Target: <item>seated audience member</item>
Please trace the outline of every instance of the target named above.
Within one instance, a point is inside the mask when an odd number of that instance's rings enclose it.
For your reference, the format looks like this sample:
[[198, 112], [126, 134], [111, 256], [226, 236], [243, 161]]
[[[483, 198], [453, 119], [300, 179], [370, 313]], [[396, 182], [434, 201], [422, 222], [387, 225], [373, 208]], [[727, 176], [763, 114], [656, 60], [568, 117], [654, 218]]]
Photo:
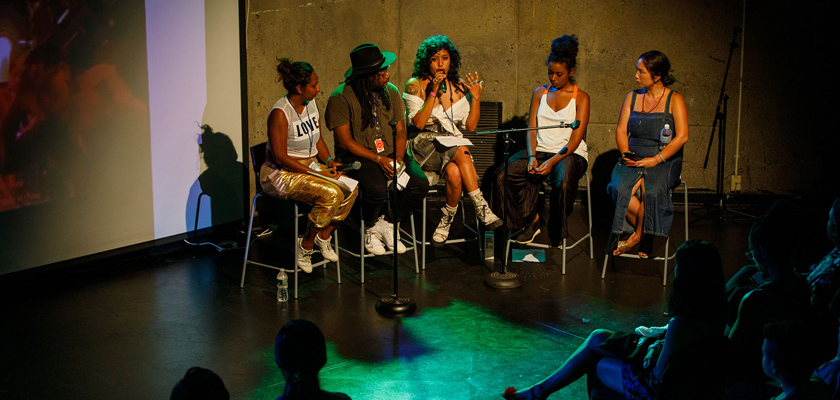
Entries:
[[230, 396], [221, 378], [216, 374], [210, 370], [199, 367], [193, 367], [188, 370], [183, 379], [180, 380], [172, 390], [170, 400], [228, 400]]
[[817, 353], [808, 343], [811, 338], [808, 327], [805, 323], [796, 321], [784, 321], [768, 324], [764, 330], [764, 340], [762, 348], [763, 357], [762, 364], [765, 374], [782, 385], [782, 392], [771, 400], [783, 400], [806, 399], [811, 400], [828, 399], [825, 386], [809, 380], [812, 372], [820, 361]]
[[286, 382], [284, 393], [277, 400], [348, 400], [351, 398], [345, 394], [328, 392], [321, 389], [318, 374], [325, 364], [327, 359], [325, 338], [319, 328], [310, 321], [298, 319], [288, 322], [278, 333], [275, 343], [275, 361], [280, 369]]
[[752, 382], [760, 385], [768, 380], [761, 367], [763, 334], [765, 324], [788, 319], [803, 319], [808, 317], [811, 313], [806, 282], [795, 272], [791, 259], [791, 247], [788, 242], [792, 224], [788, 204], [777, 202], [766, 215], [757, 218], [753, 224], [749, 236], [749, 250], [748, 255], [755, 263], [763, 281], [747, 292], [740, 302], [736, 319], [729, 333], [735, 350], [736, 359], [741, 363], [735, 370], [735, 380]]
[[[623, 394], [630, 399], [651, 399], [656, 397], [656, 391], [672, 361], [678, 358], [681, 352], [695, 345], [723, 339], [725, 304], [723, 271], [719, 253], [715, 247], [705, 241], [691, 240], [677, 248], [673, 287], [669, 301], [669, 313], [672, 317], [663, 341], [648, 339], [637, 346], [644, 346], [643, 354], [649, 352], [651, 347], [662, 346], [658, 357], [629, 357], [616, 343], [640, 343], [641, 336], [599, 329], [592, 332], [584, 343], [548, 378], [528, 388], [517, 391], [510, 387], [503, 396], [507, 399], [543, 399], [587, 374], [590, 383], [599, 386], [605, 386], [614, 392]], [[689, 379], [693, 377], [685, 376], [674, 379]]]
[[836, 198], [829, 212], [827, 227], [827, 233], [829, 238], [836, 247], [817, 264], [807, 278], [811, 293], [811, 302], [817, 312], [823, 315], [829, 315], [828, 305], [832, 297], [840, 288], [840, 233], [838, 233], [838, 224], [837, 219], [840, 212], [840, 198]]
[[[817, 382], [826, 385], [831, 398], [836, 399], [840, 398], [840, 346], [838, 346], [837, 352], [835, 358], [825, 363], [814, 371], [812, 379]], [[839, 289], [827, 307], [840, 323], [840, 291]], [[838, 341], [840, 341], [840, 333], [838, 333]]]

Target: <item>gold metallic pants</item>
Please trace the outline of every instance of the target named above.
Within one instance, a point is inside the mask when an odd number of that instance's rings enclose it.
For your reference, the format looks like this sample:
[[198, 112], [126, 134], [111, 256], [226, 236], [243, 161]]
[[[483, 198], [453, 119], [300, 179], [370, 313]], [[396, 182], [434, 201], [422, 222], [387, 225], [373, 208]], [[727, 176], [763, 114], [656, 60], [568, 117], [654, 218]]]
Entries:
[[[347, 217], [358, 194], [358, 189], [347, 195], [336, 185], [324, 179], [304, 173], [291, 172], [281, 168], [270, 161], [266, 161], [260, 168], [260, 179], [263, 190], [268, 195], [282, 199], [301, 202], [313, 206], [308, 216], [311, 226], [318, 230], [333, 222], [338, 222], [343, 220]], [[313, 161], [317, 162], [316, 157], [298, 160], [301, 165], [309, 166]], [[322, 169], [328, 168], [318, 162]]]

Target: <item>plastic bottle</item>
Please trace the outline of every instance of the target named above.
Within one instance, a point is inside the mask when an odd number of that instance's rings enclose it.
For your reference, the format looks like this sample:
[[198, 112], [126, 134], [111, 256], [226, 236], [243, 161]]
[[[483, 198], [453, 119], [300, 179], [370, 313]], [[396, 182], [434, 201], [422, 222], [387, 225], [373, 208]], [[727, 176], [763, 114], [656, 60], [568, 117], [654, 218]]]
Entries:
[[285, 272], [281, 270], [276, 276], [277, 290], [277, 302], [285, 302], [289, 300], [288, 291], [288, 277]]
[[673, 136], [673, 132], [671, 129], [669, 124], [665, 124], [663, 129], [660, 132], [660, 144], [659, 146], [660, 150], [664, 149], [671, 140]]

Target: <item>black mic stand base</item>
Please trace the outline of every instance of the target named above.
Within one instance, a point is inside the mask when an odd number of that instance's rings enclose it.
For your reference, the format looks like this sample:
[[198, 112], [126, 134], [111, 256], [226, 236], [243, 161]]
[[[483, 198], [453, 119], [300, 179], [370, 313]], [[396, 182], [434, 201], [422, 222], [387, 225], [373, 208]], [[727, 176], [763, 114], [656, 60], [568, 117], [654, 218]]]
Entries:
[[381, 298], [375, 305], [375, 309], [380, 315], [388, 317], [401, 316], [405, 316], [413, 314], [416, 310], [417, 307], [415, 302], [409, 298], [402, 298], [393, 295]]
[[507, 271], [504, 272], [494, 271], [485, 278], [484, 283], [486, 286], [494, 289], [513, 289], [522, 286], [522, 283], [517, 274]]

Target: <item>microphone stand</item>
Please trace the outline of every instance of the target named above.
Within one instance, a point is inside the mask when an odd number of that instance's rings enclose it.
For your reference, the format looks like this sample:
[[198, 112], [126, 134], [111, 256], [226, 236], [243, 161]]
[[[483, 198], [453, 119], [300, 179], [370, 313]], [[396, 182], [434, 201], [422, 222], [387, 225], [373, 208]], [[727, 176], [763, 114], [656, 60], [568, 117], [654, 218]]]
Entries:
[[[508, 194], [510, 189], [507, 183], [509, 178], [508, 169], [510, 153], [509, 152], [510, 143], [514, 141], [508, 136], [512, 133], [535, 130], [559, 128], [567, 128], [576, 129], [580, 124], [580, 120], [576, 120], [572, 123], [563, 123], [556, 125], [540, 127], [518, 128], [503, 130], [499, 130], [476, 132], [476, 134], [502, 134], [504, 146], [503, 158], [505, 163], [505, 184], [503, 200], [503, 224], [505, 232], [505, 239], [504, 248], [506, 249], [510, 239], [510, 231], [508, 228]], [[505, 251], [505, 259], [503, 263], [499, 263], [500, 267], [499, 271], [495, 271], [486, 276], [484, 282], [486, 286], [497, 289], [511, 289], [519, 287], [523, 284], [516, 273], [507, 271], [508, 262], [510, 258], [507, 251]]]
[[[405, 297], [399, 297], [398, 292], [398, 234], [399, 228], [396, 220], [397, 210], [397, 200], [399, 168], [397, 164], [396, 153], [394, 159], [393, 187], [394, 193], [391, 199], [391, 208], [394, 219], [394, 225], [393, 274], [393, 283], [394, 293], [390, 296], [380, 298], [375, 305], [375, 309], [380, 315], [387, 316], [403, 316], [413, 314], [416, 310], [416, 304], [412, 299]], [[388, 124], [392, 127], [395, 147], [397, 142], [397, 120], [391, 119]]]
[[[729, 97], [725, 90], [728, 74], [730, 69], [732, 56], [735, 50], [740, 47], [737, 41], [737, 36], [741, 32], [741, 28], [736, 26], [734, 29], [733, 37], [730, 47], [718, 101], [713, 122], [708, 146], [704, 161], [703, 168], [707, 168], [715, 134], [716, 127], [718, 131], [718, 146], [716, 180], [716, 200], [717, 204], [710, 206], [717, 209], [716, 211], [704, 216], [705, 217], [715, 217], [723, 219], [723, 212], [728, 211], [748, 217], [753, 217], [753, 216], [732, 210], [727, 210], [726, 205], [726, 201], [729, 196], [725, 194], [724, 183], [725, 149], [726, 129], [726, 123], [728, 112], [727, 108]], [[688, 209], [688, 205], [686, 205], [686, 213]]]

